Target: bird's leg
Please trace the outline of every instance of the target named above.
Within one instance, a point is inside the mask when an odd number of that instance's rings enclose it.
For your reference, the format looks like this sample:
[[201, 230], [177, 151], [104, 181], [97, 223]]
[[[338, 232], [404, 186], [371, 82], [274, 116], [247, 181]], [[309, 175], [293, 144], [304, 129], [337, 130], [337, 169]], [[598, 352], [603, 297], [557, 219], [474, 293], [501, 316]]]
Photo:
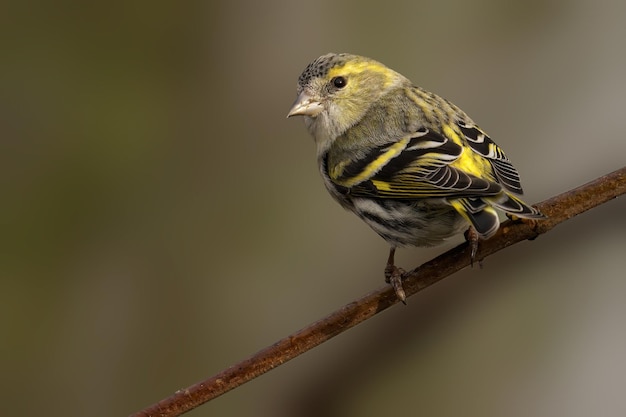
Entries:
[[[470, 264], [472, 268], [476, 260], [476, 257], [478, 249], [479, 240], [479, 236], [477, 232], [473, 226], [470, 226], [465, 234], [466, 239], [470, 247]], [[482, 262], [480, 259], [478, 262], [480, 268], [482, 268]]]
[[406, 295], [402, 285], [402, 277], [405, 272], [404, 270], [395, 266], [394, 261], [395, 251], [396, 247], [391, 247], [390, 250], [389, 255], [385, 269], [385, 273], [386, 281], [391, 285], [395, 292], [399, 300], [406, 304]]

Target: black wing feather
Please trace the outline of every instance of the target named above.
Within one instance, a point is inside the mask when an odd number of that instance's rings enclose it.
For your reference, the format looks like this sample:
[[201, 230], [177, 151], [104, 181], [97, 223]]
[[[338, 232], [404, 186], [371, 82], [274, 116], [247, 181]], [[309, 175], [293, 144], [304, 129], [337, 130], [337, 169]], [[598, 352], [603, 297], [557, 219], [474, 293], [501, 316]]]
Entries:
[[[491, 196], [499, 193], [502, 189], [497, 183], [471, 175], [450, 165], [459, 158], [463, 151], [462, 147], [441, 134], [431, 130], [422, 129], [411, 136], [404, 150], [386, 164], [366, 181], [351, 187], [350, 194], [356, 196], [362, 196], [407, 199], [426, 198], [444, 198], [449, 197], [460, 198], [468, 196]], [[360, 161], [353, 162], [344, 169], [344, 173], [349, 170], [350, 175], [357, 175], [361, 169], [374, 161], [390, 146], [386, 145], [374, 149]]]

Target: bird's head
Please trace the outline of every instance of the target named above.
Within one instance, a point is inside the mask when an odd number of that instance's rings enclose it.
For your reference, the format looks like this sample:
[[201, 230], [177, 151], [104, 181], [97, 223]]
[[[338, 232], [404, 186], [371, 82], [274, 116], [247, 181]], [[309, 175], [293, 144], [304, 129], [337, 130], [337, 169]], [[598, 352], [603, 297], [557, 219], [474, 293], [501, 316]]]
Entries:
[[305, 122], [310, 132], [318, 143], [332, 141], [361, 120], [373, 103], [393, 87], [404, 81], [404, 77], [380, 63], [371, 59], [355, 55], [330, 53], [317, 58], [306, 67], [298, 79], [297, 97], [287, 116], [305, 115]]

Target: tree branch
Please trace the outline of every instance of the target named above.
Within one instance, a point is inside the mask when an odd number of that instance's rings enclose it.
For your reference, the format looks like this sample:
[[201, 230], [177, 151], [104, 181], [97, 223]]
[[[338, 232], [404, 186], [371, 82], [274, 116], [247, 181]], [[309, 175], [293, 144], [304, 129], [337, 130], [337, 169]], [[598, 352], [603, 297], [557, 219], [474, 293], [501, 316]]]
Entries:
[[[385, 286], [343, 307], [318, 321], [258, 352], [252, 356], [201, 382], [179, 391], [173, 395], [131, 416], [136, 417], [158, 416], [163, 417], [178, 416], [292, 359], [397, 303], [398, 299], [390, 286]], [[549, 231], [557, 225], [577, 215], [626, 193], [626, 166], [618, 170], [579, 187], [542, 202], [536, 206], [549, 218], [541, 221], [505, 221], [495, 236], [480, 243], [478, 258], [481, 259], [518, 242], [534, 238]], [[454, 248], [409, 272], [403, 284], [407, 297], [416, 293], [469, 265], [470, 261], [466, 242]]]

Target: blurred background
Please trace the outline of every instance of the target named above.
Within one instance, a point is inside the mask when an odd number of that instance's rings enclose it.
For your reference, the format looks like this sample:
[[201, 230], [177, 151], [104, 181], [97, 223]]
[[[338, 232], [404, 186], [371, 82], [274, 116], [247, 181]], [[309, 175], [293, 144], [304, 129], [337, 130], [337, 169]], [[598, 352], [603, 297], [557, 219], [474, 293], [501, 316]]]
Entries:
[[[373, 57], [459, 105], [503, 147], [522, 175], [528, 203], [538, 202], [624, 166], [626, 159], [624, 124], [626, 3], [618, 0], [478, 1], [316, 1], [128, 2], [6, 2], [1, 6], [0, 125], [0, 332], [0, 401], [4, 415], [125, 416], [218, 372], [381, 285], [388, 247], [383, 240], [329, 198], [317, 173], [314, 144], [299, 119], [284, 119], [295, 97], [296, 77], [311, 60], [327, 52], [350, 52]], [[620, 198], [569, 221], [535, 241], [517, 245], [485, 260], [483, 269], [467, 269], [323, 345], [257, 379], [187, 414], [193, 416], [376, 416], [388, 414], [507, 416], [623, 416], [626, 412], [626, 333], [622, 319], [626, 316], [626, 199]], [[461, 237], [442, 248], [399, 250], [398, 264], [410, 269], [462, 241]]]

